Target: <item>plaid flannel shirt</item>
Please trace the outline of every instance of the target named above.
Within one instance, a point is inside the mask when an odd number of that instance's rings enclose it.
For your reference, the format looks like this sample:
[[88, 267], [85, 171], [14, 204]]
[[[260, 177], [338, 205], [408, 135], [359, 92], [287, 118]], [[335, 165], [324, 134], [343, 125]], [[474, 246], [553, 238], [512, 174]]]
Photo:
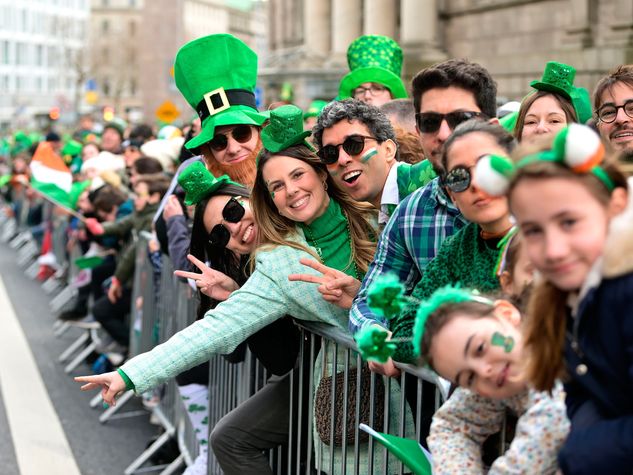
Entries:
[[367, 302], [367, 290], [377, 277], [389, 273], [394, 273], [405, 286], [407, 296], [411, 293], [419, 280], [426, 266], [435, 256], [445, 238], [452, 235], [464, 226], [467, 222], [450, 200], [443, 190], [439, 182], [439, 178], [435, 178], [423, 188], [417, 190], [401, 201], [388, 222], [380, 237], [375, 255], [349, 313], [349, 328], [352, 334], [366, 326], [377, 323], [388, 329], [388, 323], [369, 309]]

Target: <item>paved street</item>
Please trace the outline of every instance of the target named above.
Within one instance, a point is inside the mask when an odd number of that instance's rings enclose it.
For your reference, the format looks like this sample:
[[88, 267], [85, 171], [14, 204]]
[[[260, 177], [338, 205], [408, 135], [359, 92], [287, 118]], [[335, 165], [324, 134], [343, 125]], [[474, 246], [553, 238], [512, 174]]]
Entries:
[[[102, 408], [91, 409], [88, 404], [94, 393], [82, 393], [70, 376], [64, 373], [62, 364], [58, 362], [58, 356], [80, 334], [78, 329], [71, 329], [59, 338], [54, 337], [52, 327], [54, 320], [49, 311], [49, 298], [37, 282], [29, 280], [15, 262], [15, 251], [0, 243], [0, 342], [2, 342], [0, 368], [0, 428], [0, 474], [5, 475], [21, 475], [62, 473], [68, 475], [72, 473], [91, 474], [120, 474], [143, 450], [149, 439], [157, 433], [157, 428], [148, 423], [149, 415], [113, 420], [102, 426], [97, 420]], [[90, 368], [85, 365], [78, 367], [74, 375], [89, 374]], [[139, 409], [140, 401], [135, 399], [125, 409]]]

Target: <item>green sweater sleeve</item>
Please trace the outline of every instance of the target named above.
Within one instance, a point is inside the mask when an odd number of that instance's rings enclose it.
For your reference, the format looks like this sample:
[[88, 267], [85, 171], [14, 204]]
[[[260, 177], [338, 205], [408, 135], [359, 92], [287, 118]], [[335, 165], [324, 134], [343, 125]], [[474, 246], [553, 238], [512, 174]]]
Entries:
[[126, 390], [135, 390], [135, 388], [134, 384], [127, 375], [121, 368], [117, 368], [117, 372], [122, 378], [125, 383], [126, 387]]

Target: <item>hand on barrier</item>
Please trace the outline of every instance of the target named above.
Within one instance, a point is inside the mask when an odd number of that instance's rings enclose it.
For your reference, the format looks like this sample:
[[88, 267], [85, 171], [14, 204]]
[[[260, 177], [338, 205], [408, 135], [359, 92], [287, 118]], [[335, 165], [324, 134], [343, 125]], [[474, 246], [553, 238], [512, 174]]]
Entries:
[[80, 389], [86, 391], [101, 388], [101, 394], [103, 401], [112, 406], [116, 406], [116, 396], [120, 393], [126, 391], [126, 385], [123, 379], [118, 372], [114, 371], [115, 372], [104, 373], [99, 375], [74, 377], [74, 381], [85, 383]]
[[114, 304], [122, 295], [122, 288], [121, 284], [117, 278], [113, 277], [109, 288], [107, 294], [109, 301]]
[[175, 195], [170, 195], [167, 200], [163, 212], [163, 218], [166, 222], [170, 218], [174, 216], [181, 215], [182, 217], [183, 213], [182, 208], [178, 199]]
[[104, 229], [102, 225], [94, 218], [86, 218], [85, 223], [86, 227], [93, 235], [98, 236], [104, 234]]
[[323, 299], [344, 309], [350, 309], [353, 301], [360, 288], [361, 282], [358, 280], [340, 271], [329, 267], [312, 259], [307, 258], [303, 258], [299, 260], [302, 265], [312, 268], [323, 275], [319, 276], [311, 274], [290, 274], [288, 277], [289, 281], [301, 281], [311, 283], [319, 284], [318, 290], [322, 295]]
[[399, 377], [401, 373], [399, 369], [395, 365], [392, 358], [389, 358], [386, 363], [378, 363], [374, 361], [369, 361], [368, 363], [369, 369], [373, 372], [389, 377]]
[[225, 274], [211, 268], [191, 254], [186, 257], [203, 273], [188, 272], [180, 270], [173, 271], [175, 275], [184, 278], [188, 278], [194, 280], [202, 293], [218, 301], [223, 301], [227, 299], [233, 291], [239, 289], [239, 285], [235, 281]]

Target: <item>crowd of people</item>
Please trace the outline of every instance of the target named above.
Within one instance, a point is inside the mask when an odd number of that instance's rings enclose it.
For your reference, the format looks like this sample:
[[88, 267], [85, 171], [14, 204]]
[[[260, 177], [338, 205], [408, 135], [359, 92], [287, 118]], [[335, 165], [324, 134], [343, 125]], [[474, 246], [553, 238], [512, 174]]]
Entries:
[[[404, 420], [404, 437], [420, 436], [432, 455], [434, 473], [629, 473], [633, 472], [633, 232], [627, 175], [633, 166], [633, 65], [619, 65], [601, 79], [592, 94], [574, 84], [575, 68], [557, 61], [546, 64], [541, 78], [530, 82], [518, 109], [501, 117], [495, 80], [482, 65], [454, 58], [420, 70], [407, 88], [401, 78], [402, 50], [392, 38], [365, 34], [348, 47], [349, 73], [342, 78], [337, 99], [317, 98], [306, 111], [287, 103], [263, 112], [256, 108], [257, 56], [243, 41], [224, 33], [196, 39], [181, 47], [173, 63], [176, 85], [198, 116], [185, 128], [129, 126], [115, 119], [98, 130], [88, 117], [65, 143], [52, 131], [41, 141], [16, 133], [7, 147], [11, 169], [5, 192], [17, 215], [22, 200], [41, 200], [28, 183], [29, 162], [48, 149], [65, 158], [77, 186], [67, 205], [81, 214], [68, 220], [68, 244], [100, 258], [73, 305], [58, 316], [63, 321], [98, 322], [110, 338], [100, 347], [112, 371], [76, 378], [85, 390], [98, 389], [109, 405], [126, 389], [141, 394], [174, 377], [184, 398], [207, 410], [210, 356], [238, 354], [246, 345], [272, 375], [264, 388], [208, 429], [197, 414], [189, 414], [204, 449], [186, 473], [206, 473], [207, 444], [226, 474], [272, 474], [265, 451], [287, 443], [290, 426], [290, 374], [298, 364], [299, 334], [293, 320], [322, 322], [356, 338], [369, 370], [383, 378], [400, 376], [399, 362], [428, 367], [451, 384], [451, 395], [439, 410], [423, 406], [425, 427], [414, 427], [418, 385], [402, 393], [409, 406], [399, 414], [400, 385], [391, 383], [386, 398], [393, 399], [388, 420]], [[141, 230], [154, 233], [148, 251], [153, 263], [166, 253], [180, 277], [198, 289], [197, 321], [151, 351], [128, 358], [135, 237]], [[336, 465], [396, 473], [395, 464], [384, 467], [365, 452], [331, 452]], [[484, 441], [500, 430], [509, 412], [517, 421], [506, 451], [484, 458]], [[31, 205], [28, 222], [35, 229], [47, 220]], [[320, 355], [313, 364], [318, 387], [328, 355]]]

